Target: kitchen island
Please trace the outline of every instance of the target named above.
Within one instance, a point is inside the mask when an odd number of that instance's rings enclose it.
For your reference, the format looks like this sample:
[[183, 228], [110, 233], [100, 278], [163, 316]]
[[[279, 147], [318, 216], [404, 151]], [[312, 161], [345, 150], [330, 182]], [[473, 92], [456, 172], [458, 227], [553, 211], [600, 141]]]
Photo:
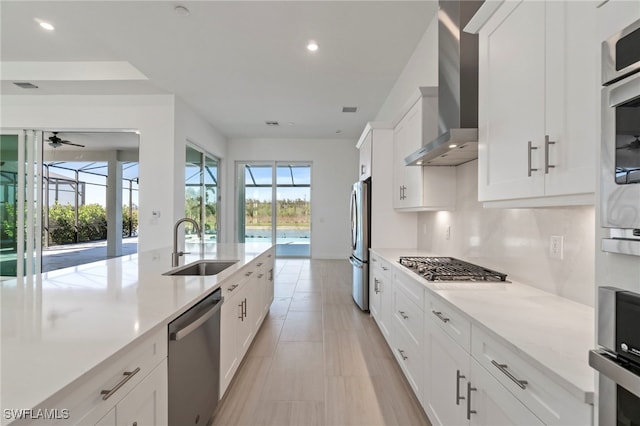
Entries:
[[249, 244], [205, 244], [200, 251], [185, 255], [184, 264], [203, 259], [238, 260], [236, 264], [214, 276], [168, 276], [163, 274], [171, 269], [171, 248], [160, 249], [41, 274], [28, 279], [3, 281], [1, 285], [2, 310], [1, 385], [2, 425], [16, 418], [8, 410], [43, 408], [71, 411], [52, 413], [58, 417], [69, 417], [69, 424], [80, 420], [70, 407], [50, 405], [57, 401], [64, 401], [63, 395], [71, 393], [111, 362], [129, 351], [141, 342], [162, 335], [166, 346], [166, 325], [216, 289], [235, 279], [251, 266], [252, 262], [271, 249], [271, 244], [253, 243]]

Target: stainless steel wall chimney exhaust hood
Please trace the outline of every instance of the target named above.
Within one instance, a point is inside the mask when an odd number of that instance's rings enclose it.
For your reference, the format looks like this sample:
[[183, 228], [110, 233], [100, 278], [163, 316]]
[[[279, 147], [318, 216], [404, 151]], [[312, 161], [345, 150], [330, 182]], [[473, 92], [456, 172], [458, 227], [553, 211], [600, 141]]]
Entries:
[[462, 164], [477, 158], [478, 122], [478, 35], [465, 33], [462, 30], [480, 7], [484, 1], [459, 1], [441, 0], [439, 4], [438, 45], [438, 93], [439, 137], [425, 144], [422, 148], [405, 158], [405, 164], [409, 166], [453, 166]]

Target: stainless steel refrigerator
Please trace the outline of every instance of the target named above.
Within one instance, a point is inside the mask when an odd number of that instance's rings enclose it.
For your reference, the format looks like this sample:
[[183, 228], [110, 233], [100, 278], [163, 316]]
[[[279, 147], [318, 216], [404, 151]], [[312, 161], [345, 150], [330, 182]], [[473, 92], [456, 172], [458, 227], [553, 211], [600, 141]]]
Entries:
[[370, 227], [370, 190], [371, 182], [369, 180], [356, 182], [353, 186], [350, 205], [351, 215], [351, 243], [352, 253], [350, 257], [350, 261], [353, 266], [353, 274], [352, 293], [355, 303], [364, 311], [369, 310], [369, 261]]

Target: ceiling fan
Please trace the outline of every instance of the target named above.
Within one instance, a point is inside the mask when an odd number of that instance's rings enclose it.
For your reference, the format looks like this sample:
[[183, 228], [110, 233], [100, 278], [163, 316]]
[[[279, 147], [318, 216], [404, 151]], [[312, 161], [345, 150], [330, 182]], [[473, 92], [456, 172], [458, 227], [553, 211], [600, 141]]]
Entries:
[[64, 140], [57, 136], [58, 132], [51, 132], [54, 134], [48, 138], [49, 142], [49, 145], [53, 147], [53, 148], [57, 148], [63, 145], [68, 145], [80, 147], [85, 147], [84, 145], [73, 143], [67, 140]]
[[635, 135], [634, 136], [635, 138], [636, 139], [623, 146], [618, 147], [615, 149], [621, 149], [636, 150], [640, 149], [640, 141], [639, 136]]

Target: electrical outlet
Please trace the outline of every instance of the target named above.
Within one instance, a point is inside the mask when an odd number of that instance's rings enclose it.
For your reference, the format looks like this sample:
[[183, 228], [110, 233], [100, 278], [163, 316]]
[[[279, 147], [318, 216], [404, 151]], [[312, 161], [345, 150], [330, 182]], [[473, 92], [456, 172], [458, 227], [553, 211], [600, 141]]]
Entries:
[[450, 240], [451, 233], [451, 229], [450, 225], [447, 225], [445, 229], [445, 235], [444, 233], [445, 239], [446, 240]]
[[551, 258], [561, 260], [563, 259], [563, 252], [564, 248], [563, 243], [564, 236], [550, 236], [550, 242], [549, 253]]

